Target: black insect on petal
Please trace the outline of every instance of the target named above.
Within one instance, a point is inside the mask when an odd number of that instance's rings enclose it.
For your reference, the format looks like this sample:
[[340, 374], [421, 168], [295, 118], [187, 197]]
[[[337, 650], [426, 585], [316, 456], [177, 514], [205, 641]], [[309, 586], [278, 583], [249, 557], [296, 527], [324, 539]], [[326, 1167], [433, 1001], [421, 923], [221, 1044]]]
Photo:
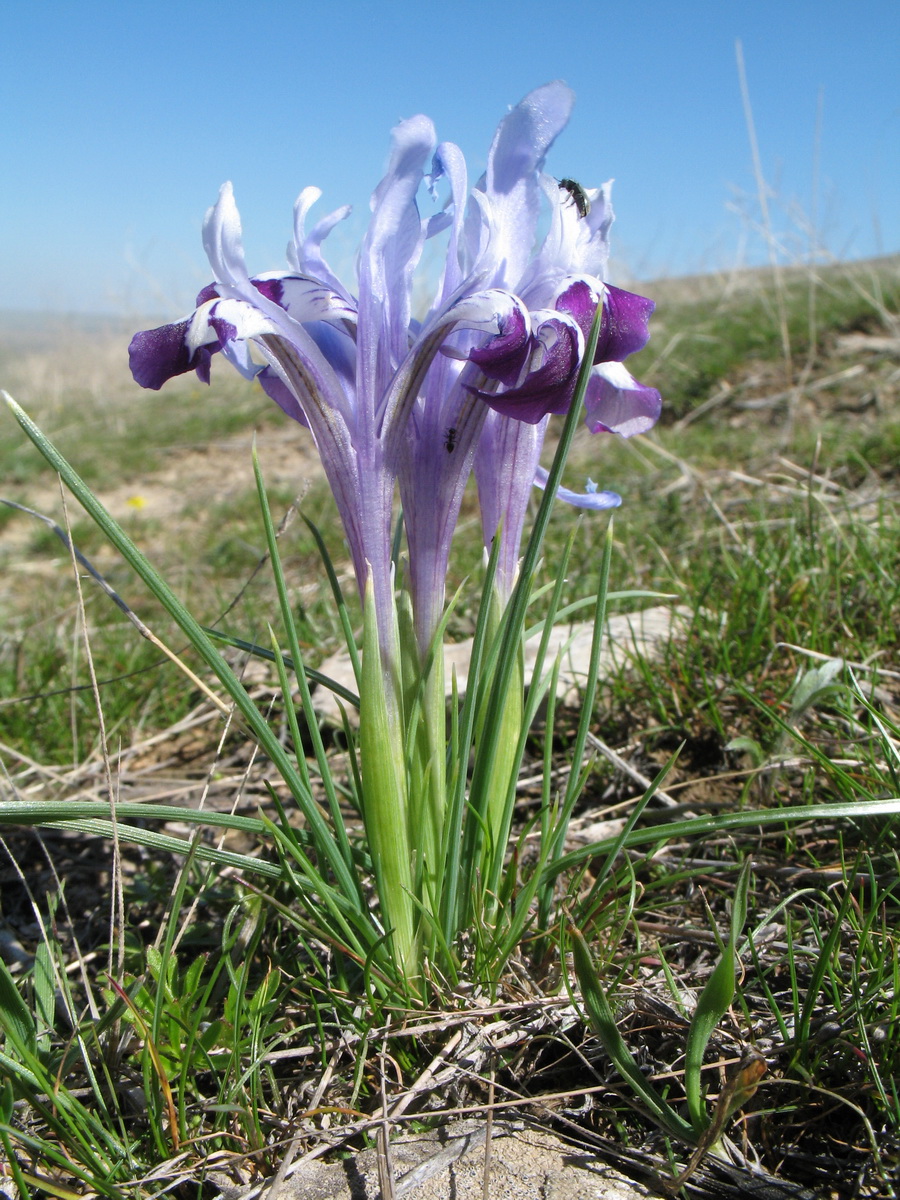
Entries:
[[575, 180], [568, 178], [564, 178], [558, 181], [560, 189], [567, 191], [581, 218], [585, 218], [591, 210], [591, 203], [584, 188]]

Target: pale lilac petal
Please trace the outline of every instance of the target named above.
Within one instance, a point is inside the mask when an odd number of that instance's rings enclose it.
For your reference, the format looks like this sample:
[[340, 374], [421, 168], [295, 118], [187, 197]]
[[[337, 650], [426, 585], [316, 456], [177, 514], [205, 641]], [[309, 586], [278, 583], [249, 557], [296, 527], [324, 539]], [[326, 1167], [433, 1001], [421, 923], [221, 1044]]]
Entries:
[[[561, 486], [557, 488], [556, 497], [572, 506], [590, 510], [601, 511], [617, 507], [622, 504], [622, 497], [617, 493], [610, 491], [600, 491], [588, 481], [585, 492], [576, 492]], [[540, 466], [535, 473], [534, 485], [542, 489], [546, 487], [548, 476], [548, 471]]]
[[225, 289], [238, 288], [249, 280], [243, 253], [241, 224], [230, 181], [221, 186], [217, 203], [207, 211], [203, 227], [203, 243], [217, 283]]
[[349, 300], [349, 295], [322, 255], [322, 243], [335, 226], [350, 215], [351, 207], [346, 204], [320, 220], [308, 236], [305, 230], [306, 218], [312, 205], [321, 197], [321, 190], [315, 187], [306, 187], [300, 194], [294, 206], [294, 237], [288, 248], [288, 260], [297, 274], [313, 276], [328, 284], [332, 289]]
[[569, 274], [583, 273], [603, 279], [607, 268], [609, 253], [609, 233], [614, 217], [610, 199], [611, 181], [598, 188], [585, 187], [583, 191], [590, 206], [588, 212], [583, 215], [564, 190], [557, 186], [553, 204], [554, 220], [551, 231], [556, 239], [555, 243], [548, 234], [547, 252], [556, 245], [557, 265], [564, 265]]
[[499, 529], [501, 542], [497, 571], [497, 583], [501, 596], [508, 597], [515, 583], [520, 545], [532, 487], [539, 461], [548, 419], [536, 424], [506, 419], [496, 412], [488, 412], [480, 438], [474, 466], [477, 481], [485, 546], [490, 547]]
[[[393, 131], [391, 156], [387, 172], [371, 198], [372, 216], [359, 259], [359, 387], [364, 396], [373, 397], [383, 394], [395, 370], [407, 355], [412, 276], [424, 239], [424, 230], [416, 202], [416, 194], [422, 182], [424, 165], [433, 153], [436, 139], [432, 122], [421, 115], [400, 123]], [[374, 401], [366, 414], [373, 420]]]
[[574, 102], [574, 93], [562, 82], [556, 81], [531, 92], [501, 121], [490, 151], [484, 188], [490, 203], [491, 240], [488, 252], [497, 273], [490, 281], [495, 286], [508, 286], [515, 289], [522, 276], [532, 252], [541, 206], [540, 174], [547, 152], [568, 121]]
[[[444, 306], [463, 281], [463, 264], [461, 260], [461, 240], [466, 208], [465, 201], [467, 190], [467, 171], [464, 156], [458, 147], [452, 143], [446, 142], [439, 145], [434, 155], [431, 174], [428, 178], [429, 189], [434, 193], [438, 181], [446, 179], [450, 186], [449, 213], [441, 214], [449, 217], [451, 231], [440, 285], [435, 298], [435, 306]], [[430, 221], [427, 235], [432, 236], [433, 229]]]
[[320, 188], [313, 186], [306, 186], [300, 193], [294, 205], [293, 216], [294, 236], [293, 241], [288, 248], [288, 257], [294, 269], [303, 274], [306, 269], [303, 260], [307, 237], [306, 232], [306, 219], [312, 207], [323, 196]]
[[256, 377], [266, 394], [277, 403], [288, 416], [302, 425], [309, 427], [309, 422], [297, 398], [281, 377], [269, 365], [258, 372]]
[[611, 198], [612, 180], [595, 189], [586, 189], [592, 207], [586, 218], [579, 220], [576, 226], [577, 241], [573, 257], [573, 269], [605, 279], [609, 255], [609, 234], [614, 218]]
[[620, 362], [607, 362], [594, 367], [585, 396], [586, 424], [592, 433], [611, 432], [627, 438], [647, 431], [655, 425], [661, 410], [661, 399], [659, 391], [636, 381]]

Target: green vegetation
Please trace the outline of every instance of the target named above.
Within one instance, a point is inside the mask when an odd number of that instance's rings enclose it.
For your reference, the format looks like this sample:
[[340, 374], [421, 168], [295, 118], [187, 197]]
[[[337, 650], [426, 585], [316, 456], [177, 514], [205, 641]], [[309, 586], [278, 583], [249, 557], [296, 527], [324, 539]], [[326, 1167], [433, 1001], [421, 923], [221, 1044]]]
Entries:
[[628, 362], [636, 376], [663, 389], [666, 402], [666, 421], [676, 421], [712, 397], [724, 383], [734, 387], [760, 373], [764, 384], [777, 381], [773, 391], [789, 388], [797, 382], [790, 368], [817, 367], [829, 358], [839, 337], [857, 333], [883, 334], [900, 307], [900, 277], [895, 259], [811, 269], [790, 268], [774, 279], [770, 271], [743, 272], [733, 279], [698, 278], [692, 281], [670, 281], [644, 289], [658, 304], [651, 344]]
[[[85, 577], [80, 611], [69, 555], [49, 528], [12, 509], [0, 525], [0, 721], [6, 856], [2, 916], [0, 1135], [22, 1195], [149, 1197], [220, 1169], [249, 1182], [275, 1174], [292, 1140], [305, 1153], [343, 1129], [348, 1149], [370, 1144], [386, 1107], [426, 1123], [448, 1110], [532, 1098], [532, 1111], [571, 1135], [573, 1120], [610, 1154], [627, 1147], [632, 1165], [669, 1179], [726, 1137], [783, 1179], [837, 1196], [891, 1197], [900, 1169], [900, 895], [897, 819], [885, 815], [900, 792], [900, 519], [895, 491], [900, 432], [900, 263], [893, 260], [785, 274], [779, 289], [765, 271], [718, 288], [711, 280], [660, 284], [653, 339], [634, 372], [661, 388], [668, 406], [662, 428], [636, 443], [580, 437], [567, 473], [623, 492], [614, 532], [610, 587], [667, 593], [682, 615], [655, 655], [624, 645], [591, 714], [586, 781], [561, 874], [535, 878], [540, 800], [564, 793], [580, 714], [562, 706], [537, 722], [517, 807], [510, 902], [536, 896], [530, 927], [493, 998], [445, 985], [445, 1012], [398, 1013], [379, 984], [376, 955], [349, 965], [298, 901], [295, 870], [307, 847], [304, 824], [239, 722], [226, 723], [202, 692]], [[311, 470], [303, 439], [259, 394], [230, 381], [140, 400], [124, 383], [90, 393], [77, 373], [51, 397], [3, 381], [100, 491], [201, 622], [262, 645], [278, 611], [250, 472], [249, 431], [255, 423], [275, 518], [301, 493], [301, 511], [322, 528], [334, 562], [346, 562], [327, 491]], [[303, 653], [313, 667], [340, 646], [341, 630], [311, 532], [295, 519], [278, 536]], [[74, 541], [160, 640], [178, 653], [182, 635], [70, 504]], [[51, 479], [6, 417], [0, 456], [7, 496], [65, 521]], [[284, 709], [271, 666], [228, 651], [286, 746], [310, 736]], [[567, 603], [595, 590], [607, 522], [584, 518], [569, 558]], [[355, 853], [354, 777], [344, 755], [349, 728], [326, 740]], [[98, 813], [110, 811], [102, 745], [107, 746], [114, 798], [142, 841], [102, 839]], [[472, 517], [462, 520], [451, 588], [479, 570], [481, 537]], [[547, 534], [544, 580], [551, 585], [575, 518], [557, 505]], [[201, 804], [217, 825], [159, 821], [158, 804]], [[559, 953], [573, 949], [583, 1005], [568, 1013]], [[449, 622], [454, 637], [471, 636], [475, 617], [463, 599]], [[36, 803], [55, 804], [59, 827], [32, 828]], [[80, 628], [85, 625], [105, 723], [101, 729]], [[542, 1096], [570, 1093], [564, 1118]], [[415, 1102], [403, 1099], [439, 1055]], [[211, 683], [192, 654], [185, 663]]]

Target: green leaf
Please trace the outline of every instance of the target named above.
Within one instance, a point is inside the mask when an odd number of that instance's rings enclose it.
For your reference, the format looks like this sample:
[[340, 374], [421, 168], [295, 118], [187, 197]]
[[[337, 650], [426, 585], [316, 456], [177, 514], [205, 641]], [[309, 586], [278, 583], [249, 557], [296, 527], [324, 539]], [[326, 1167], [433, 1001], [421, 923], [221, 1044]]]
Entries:
[[[668, 840], [695, 837], [739, 829], [822, 820], [829, 821], [900, 815], [900, 798], [807, 805], [697, 816], [631, 831], [622, 844], [624, 849], [649, 844], [660, 844]], [[611, 849], [616, 842], [616, 838], [607, 838], [580, 848], [558, 859], [544, 868], [542, 883], [554, 878], [573, 867], [578, 867]]]
[[660, 1095], [651, 1082], [644, 1076], [622, 1037], [584, 936], [576, 926], [570, 925], [568, 931], [571, 942], [575, 970], [587, 1014], [591, 1024], [618, 1072], [627, 1083], [644, 1108], [661, 1127], [682, 1141], [693, 1144], [697, 1141], [694, 1130]]
[[39, 1044], [41, 1051], [46, 1051], [50, 1045], [49, 1032], [55, 1028], [56, 1018], [56, 990], [53, 966], [53, 950], [47, 939], [52, 935], [45, 930], [43, 939], [36, 949], [33, 977], [36, 1022], [40, 1030]]
[[842, 686], [834, 682], [845, 667], [842, 658], [834, 658], [826, 661], [819, 666], [807, 669], [796, 683], [791, 696], [791, 707], [788, 719], [789, 723], [795, 723], [810, 708], [831, 692], [838, 690]]
[[701, 1072], [704, 1054], [712, 1032], [730, 1006], [734, 995], [737, 960], [736, 946], [746, 920], [751, 860], [747, 859], [737, 881], [732, 907], [730, 934], [722, 953], [700, 996], [691, 1022], [686, 1049], [685, 1070], [685, 1091], [693, 1127], [699, 1137], [709, 1124], [701, 1087]]
[[5, 963], [0, 959], [0, 1025], [6, 1036], [7, 1050], [15, 1050], [19, 1057], [25, 1058], [35, 1056], [37, 1049], [37, 1033], [34, 1019]]
[[[204, 632], [215, 641], [250, 654], [259, 659], [273, 663], [277, 662], [276, 653], [259, 645], [231, 635], [226, 634], [211, 627], [203, 626]], [[300, 664], [308, 680], [326, 688], [355, 708], [359, 708], [359, 698], [355, 693], [323, 673], [305, 664]], [[294, 660], [285, 654], [280, 656], [286, 668], [290, 671], [295, 670]]]
[[764, 749], [757, 740], [749, 736], [741, 735], [730, 740], [724, 747], [727, 752], [748, 754], [754, 767], [760, 767], [765, 763], [766, 757]]
[[14, 1093], [11, 1080], [7, 1077], [0, 1085], [0, 1122], [7, 1124], [11, 1121], [14, 1107]]

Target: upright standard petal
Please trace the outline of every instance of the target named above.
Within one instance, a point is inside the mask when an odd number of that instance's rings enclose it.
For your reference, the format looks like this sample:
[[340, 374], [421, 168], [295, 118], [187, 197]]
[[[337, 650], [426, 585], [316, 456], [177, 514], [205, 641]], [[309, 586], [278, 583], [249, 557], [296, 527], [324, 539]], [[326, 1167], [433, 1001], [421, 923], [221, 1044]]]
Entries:
[[490, 152], [484, 187], [489, 204], [490, 240], [488, 251], [494, 274], [490, 281], [493, 285], [516, 288], [530, 259], [541, 208], [540, 176], [548, 151], [568, 122], [574, 102], [574, 94], [563, 82], [557, 81], [530, 92], [499, 124]]
[[249, 280], [243, 252], [241, 223], [234, 197], [232, 184], [227, 182], [221, 187], [217, 203], [207, 211], [203, 227], [203, 243], [217, 283], [221, 288], [232, 289]]
[[411, 306], [412, 275], [420, 255], [425, 233], [416, 202], [416, 195], [423, 180], [424, 166], [431, 156], [436, 140], [432, 123], [422, 115], [400, 123], [392, 133], [392, 151], [387, 173], [372, 196], [372, 216], [359, 258], [359, 279], [358, 386], [361, 416], [374, 422], [375, 411], [395, 371], [407, 354]]

